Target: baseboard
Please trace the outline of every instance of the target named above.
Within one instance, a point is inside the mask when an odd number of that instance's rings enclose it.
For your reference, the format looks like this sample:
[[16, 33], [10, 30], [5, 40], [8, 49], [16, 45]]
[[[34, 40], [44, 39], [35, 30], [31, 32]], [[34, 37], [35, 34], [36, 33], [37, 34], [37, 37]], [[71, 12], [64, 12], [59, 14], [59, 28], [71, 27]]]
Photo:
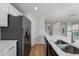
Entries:
[[31, 46], [35, 45], [36, 44], [47, 44], [44, 42], [34, 42]]
[[36, 42], [33, 44], [45, 44], [45, 42]]

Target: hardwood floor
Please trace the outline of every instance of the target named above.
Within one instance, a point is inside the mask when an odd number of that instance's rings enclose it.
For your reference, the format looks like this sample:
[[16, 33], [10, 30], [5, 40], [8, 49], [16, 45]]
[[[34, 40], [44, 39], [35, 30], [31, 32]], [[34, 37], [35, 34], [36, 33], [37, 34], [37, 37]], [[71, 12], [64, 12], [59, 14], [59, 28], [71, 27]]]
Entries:
[[31, 44], [29, 43], [25, 43], [24, 46], [24, 53], [25, 51], [24, 56], [29, 56], [31, 48]]
[[36, 45], [32, 46], [30, 56], [45, 56], [46, 55], [46, 51], [45, 48], [46, 50], [45, 46], [46, 48], [45, 44], [34, 44]]

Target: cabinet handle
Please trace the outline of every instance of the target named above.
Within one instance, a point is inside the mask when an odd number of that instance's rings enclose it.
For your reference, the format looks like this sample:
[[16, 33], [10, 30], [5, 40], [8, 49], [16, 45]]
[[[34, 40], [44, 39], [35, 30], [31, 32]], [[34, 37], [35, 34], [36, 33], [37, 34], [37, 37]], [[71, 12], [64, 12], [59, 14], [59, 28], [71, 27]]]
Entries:
[[13, 45], [11, 48], [8, 49], [11, 50], [15, 47]]

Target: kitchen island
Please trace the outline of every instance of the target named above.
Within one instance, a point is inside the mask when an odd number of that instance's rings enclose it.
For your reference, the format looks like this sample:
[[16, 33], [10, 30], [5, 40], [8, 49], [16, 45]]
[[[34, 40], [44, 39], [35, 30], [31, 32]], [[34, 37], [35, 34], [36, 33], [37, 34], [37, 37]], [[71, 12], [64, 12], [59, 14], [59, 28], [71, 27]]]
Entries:
[[46, 37], [46, 39], [54, 50], [58, 56], [79, 56], [79, 54], [75, 54], [67, 53], [62, 50], [56, 45], [56, 41], [61, 40], [71, 45], [72, 46], [73, 46], [79, 49], [79, 40], [74, 40], [76, 41], [72, 44], [70, 39], [67, 37], [60, 35], [55, 35], [51, 36], [49, 35], [44, 36]]

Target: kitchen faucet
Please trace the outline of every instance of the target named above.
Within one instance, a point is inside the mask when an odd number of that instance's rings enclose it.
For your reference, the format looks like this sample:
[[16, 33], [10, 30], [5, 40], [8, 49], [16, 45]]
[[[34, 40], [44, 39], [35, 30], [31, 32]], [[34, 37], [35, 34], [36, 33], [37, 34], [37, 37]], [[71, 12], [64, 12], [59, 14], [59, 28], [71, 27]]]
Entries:
[[69, 30], [67, 31], [71, 33], [71, 37], [70, 35], [71, 39], [71, 43], [73, 44], [75, 42], [73, 38], [73, 31]]
[[71, 42], [72, 44], [76, 41], [73, 40], [73, 31], [71, 31]]

